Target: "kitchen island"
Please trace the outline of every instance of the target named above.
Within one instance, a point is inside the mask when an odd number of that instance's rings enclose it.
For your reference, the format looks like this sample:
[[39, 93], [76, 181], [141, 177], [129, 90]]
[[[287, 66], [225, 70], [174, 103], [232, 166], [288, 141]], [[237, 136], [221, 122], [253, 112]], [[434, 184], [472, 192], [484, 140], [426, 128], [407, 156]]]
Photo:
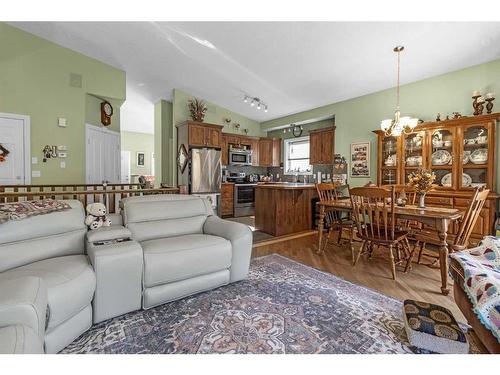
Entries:
[[317, 197], [317, 192], [314, 184], [294, 183], [259, 183], [255, 189], [255, 223], [256, 229], [274, 236], [280, 236], [312, 229], [313, 227], [313, 204], [312, 200]]

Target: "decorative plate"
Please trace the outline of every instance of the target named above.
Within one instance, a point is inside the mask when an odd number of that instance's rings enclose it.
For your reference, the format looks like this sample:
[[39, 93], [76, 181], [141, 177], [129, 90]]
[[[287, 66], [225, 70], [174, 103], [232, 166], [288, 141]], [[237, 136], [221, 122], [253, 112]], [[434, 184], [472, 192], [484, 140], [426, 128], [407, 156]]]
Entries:
[[471, 152], [470, 150], [466, 150], [465, 152], [464, 150], [463, 159], [463, 163], [464, 165], [468, 163], [469, 163], [470, 159]]
[[[441, 180], [441, 185], [447, 187], [451, 187], [452, 183], [451, 182], [452, 177], [452, 173], [447, 173]], [[467, 187], [471, 186], [472, 182], [472, 179], [468, 174], [464, 173], [462, 175], [462, 187]]]
[[480, 149], [478, 149], [471, 153], [470, 157], [470, 161], [475, 164], [483, 164], [487, 162], [488, 158], [488, 150], [484, 148]]
[[452, 157], [450, 153], [446, 150], [438, 150], [433, 153], [431, 159], [432, 157], [432, 165], [438, 165], [438, 166], [442, 165], [446, 165], [450, 163], [452, 159]]

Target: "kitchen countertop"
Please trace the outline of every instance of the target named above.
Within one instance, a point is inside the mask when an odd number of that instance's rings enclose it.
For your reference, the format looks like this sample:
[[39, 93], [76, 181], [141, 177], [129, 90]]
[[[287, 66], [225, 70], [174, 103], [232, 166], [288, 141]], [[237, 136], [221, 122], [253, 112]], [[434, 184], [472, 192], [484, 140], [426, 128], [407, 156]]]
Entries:
[[280, 189], [287, 190], [292, 189], [297, 190], [316, 189], [316, 188], [315, 184], [309, 183], [303, 184], [305, 183], [275, 183], [270, 182], [266, 183], [258, 183], [257, 187], [255, 188], [276, 189]]

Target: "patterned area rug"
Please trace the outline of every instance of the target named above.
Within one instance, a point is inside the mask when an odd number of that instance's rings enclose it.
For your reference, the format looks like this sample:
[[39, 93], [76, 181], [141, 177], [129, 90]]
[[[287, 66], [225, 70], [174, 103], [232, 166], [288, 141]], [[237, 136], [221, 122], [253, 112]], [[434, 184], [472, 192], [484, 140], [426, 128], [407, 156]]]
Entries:
[[94, 326], [66, 348], [62, 353], [418, 353], [418, 349], [408, 346], [402, 318], [402, 302], [277, 255], [271, 255], [253, 260], [248, 280], [243, 281], [160, 306], [146, 311], [138, 311], [106, 321]]

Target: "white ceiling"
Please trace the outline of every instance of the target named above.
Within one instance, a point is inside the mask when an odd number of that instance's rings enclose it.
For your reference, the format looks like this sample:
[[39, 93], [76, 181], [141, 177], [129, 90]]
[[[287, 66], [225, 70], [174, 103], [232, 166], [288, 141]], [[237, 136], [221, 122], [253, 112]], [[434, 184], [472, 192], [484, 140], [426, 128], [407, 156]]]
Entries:
[[[171, 99], [173, 88], [178, 88], [259, 121], [264, 121], [374, 92], [395, 86], [396, 57], [392, 50], [395, 45], [402, 44], [406, 47], [402, 56], [401, 83], [408, 83], [500, 58], [500, 23], [457, 23], [321, 22], [16, 22], [11, 24], [32, 33], [127, 71], [127, 91], [136, 91], [135, 96], [152, 103], [161, 98]], [[259, 111], [241, 101], [244, 94], [258, 97], [270, 106], [268, 112]]]

